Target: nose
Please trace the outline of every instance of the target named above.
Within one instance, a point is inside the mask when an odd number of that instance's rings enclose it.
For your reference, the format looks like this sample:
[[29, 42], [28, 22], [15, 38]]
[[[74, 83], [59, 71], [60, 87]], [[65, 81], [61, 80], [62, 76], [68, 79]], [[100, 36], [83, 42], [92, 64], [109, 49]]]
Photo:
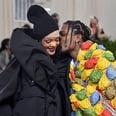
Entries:
[[56, 41], [51, 42], [51, 46], [50, 44], [51, 47], [56, 47], [57, 45]]

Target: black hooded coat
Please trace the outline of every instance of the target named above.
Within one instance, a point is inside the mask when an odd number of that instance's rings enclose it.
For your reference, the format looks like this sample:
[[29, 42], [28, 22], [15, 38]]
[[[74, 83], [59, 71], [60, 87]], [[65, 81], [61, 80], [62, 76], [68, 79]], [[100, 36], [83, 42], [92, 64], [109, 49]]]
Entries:
[[[53, 58], [52, 58], [48, 55], [46, 53], [44, 49], [38, 41], [33, 39], [28, 35], [21, 29], [15, 29], [12, 34], [10, 45], [12, 51], [15, 57], [14, 59], [17, 60], [14, 62], [17, 62], [16, 67], [20, 67], [18, 68], [14, 68], [13, 70], [15, 74], [18, 78], [20, 78], [18, 83], [18, 88], [13, 96], [13, 100], [12, 113], [13, 116], [69, 116], [71, 115], [70, 110], [70, 105], [68, 95], [68, 85], [67, 74], [65, 69], [61, 70], [58, 68], [62, 68], [62, 62], [58, 63], [56, 59], [57, 64], [56, 62], [55, 64]], [[0, 116], [2, 116], [1, 113]]]

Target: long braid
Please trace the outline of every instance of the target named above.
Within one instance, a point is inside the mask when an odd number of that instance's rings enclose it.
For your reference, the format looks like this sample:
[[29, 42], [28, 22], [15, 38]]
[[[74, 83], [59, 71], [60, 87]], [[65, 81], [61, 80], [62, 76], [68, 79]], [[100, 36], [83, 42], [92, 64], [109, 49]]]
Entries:
[[[71, 31], [71, 38], [70, 39], [72, 40], [73, 29], [74, 21], [70, 20], [67, 21], [63, 24], [68, 24], [68, 29], [66, 37], [67, 39], [67, 37], [70, 29]], [[66, 38], [65, 42], [65, 44], [67, 40]], [[70, 43], [71, 45], [71, 40]]]
[[[68, 20], [68, 21], [66, 21], [64, 24], [67, 24], [68, 25], [68, 31], [67, 31], [66, 38], [67, 38], [70, 29], [71, 30], [71, 38], [70, 39], [72, 40], [72, 36], [74, 32], [74, 34], [81, 34], [83, 39], [83, 41], [89, 40], [90, 38], [89, 38], [90, 37], [90, 34], [91, 33], [89, 27], [85, 25], [84, 23], [82, 23], [80, 20], [76, 20], [76, 21]], [[65, 43], [66, 43], [67, 39], [65, 40]], [[70, 41], [71, 42], [71, 41]], [[71, 44], [71, 43], [70, 44]]]

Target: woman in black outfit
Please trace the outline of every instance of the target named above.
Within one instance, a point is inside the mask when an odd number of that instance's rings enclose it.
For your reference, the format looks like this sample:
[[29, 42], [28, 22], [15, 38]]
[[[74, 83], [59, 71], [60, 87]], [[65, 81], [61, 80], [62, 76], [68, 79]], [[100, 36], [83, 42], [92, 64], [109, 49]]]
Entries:
[[[68, 99], [67, 91], [66, 86], [67, 86], [66, 82], [64, 78], [65, 72], [62, 71], [64, 70], [58, 70], [61, 66], [60, 62], [58, 63], [54, 56], [58, 47], [60, 42], [59, 39], [58, 26], [51, 17], [42, 7], [37, 5], [34, 5], [29, 8], [27, 16], [29, 21], [34, 25], [33, 29], [28, 30], [22, 29], [18, 29], [18, 28], [13, 31], [10, 43], [11, 49], [15, 57], [14, 59], [13, 59], [16, 64], [17, 61], [17, 63], [14, 69], [12, 65], [11, 66], [16, 76], [18, 76], [19, 82], [18, 87], [15, 93], [15, 95], [11, 96], [13, 100], [12, 105], [12, 112], [10, 116], [64, 116], [70, 116], [70, 107]], [[2, 116], [1, 113], [0, 116]]]

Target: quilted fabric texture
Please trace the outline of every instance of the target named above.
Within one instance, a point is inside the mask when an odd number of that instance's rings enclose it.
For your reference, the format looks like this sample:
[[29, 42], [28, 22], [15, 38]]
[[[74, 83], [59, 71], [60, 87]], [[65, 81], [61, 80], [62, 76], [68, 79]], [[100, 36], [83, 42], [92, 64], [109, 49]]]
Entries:
[[113, 111], [115, 114], [116, 107], [116, 61], [111, 51], [106, 50], [106, 49], [103, 45], [99, 45], [96, 43], [94, 43], [87, 41], [82, 44], [81, 49], [78, 55], [77, 56], [77, 61], [72, 60], [70, 64], [70, 71], [69, 76], [71, 83], [71, 91], [70, 100], [73, 112], [72, 111], [72, 116], [112, 116]]

